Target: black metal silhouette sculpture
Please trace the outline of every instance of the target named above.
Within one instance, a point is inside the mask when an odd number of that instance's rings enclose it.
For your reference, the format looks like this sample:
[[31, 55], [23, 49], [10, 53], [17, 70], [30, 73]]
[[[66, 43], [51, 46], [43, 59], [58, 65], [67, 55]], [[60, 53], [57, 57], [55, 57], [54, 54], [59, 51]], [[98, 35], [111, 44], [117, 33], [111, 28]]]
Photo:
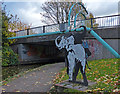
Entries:
[[[84, 48], [82, 44], [82, 40], [85, 36], [86, 34], [86, 30], [85, 26], [80, 26], [84, 28], [84, 30], [82, 34], [77, 33], [77, 32], [73, 34], [68, 37], [61, 36], [61, 40], [59, 44], [57, 41], [59, 37], [60, 39], [60, 36], [57, 37], [55, 41], [56, 45], [57, 46], [59, 50], [64, 49], [66, 50], [66, 56], [65, 54], [66, 58], [67, 68], [67, 72], [69, 76], [69, 81], [71, 82], [75, 82], [76, 80], [76, 78], [78, 74], [79, 68], [83, 76], [84, 81], [84, 85], [87, 86], [88, 84], [87, 78], [85, 72], [85, 67], [87, 62], [86, 57], [87, 56], [85, 55], [90, 56], [86, 54], [88, 53], [90, 53], [91, 54], [88, 48]], [[85, 49], [87, 49], [86, 51], [85, 53]], [[74, 70], [75, 68], [75, 72]]]
[[[60, 37], [60, 36], [57, 37], [55, 41], [55, 43], [59, 50], [64, 49], [66, 50], [65, 57], [65, 61], [67, 65], [67, 73], [69, 76], [69, 81], [72, 82], [76, 82], [76, 78], [78, 74], [79, 68], [83, 76], [84, 81], [83, 85], [84, 84], [86, 87], [88, 84], [87, 78], [85, 72], [86, 63], [88, 66], [87, 61], [87, 57], [91, 55], [91, 54], [88, 48], [87, 47], [83, 47], [82, 41], [86, 34], [86, 27], [84, 26], [79, 26], [81, 27], [85, 28], [84, 29], [82, 33], [82, 34], [75, 32], [71, 35], [69, 37], [65, 37], [63, 36], [62, 35], [61, 40], [59, 44], [57, 41]], [[88, 13], [86, 9], [82, 3], [76, 3], [72, 5], [69, 12], [68, 17], [68, 23], [69, 29], [71, 29], [70, 22], [70, 18], [71, 12], [73, 7], [77, 4], [82, 7], [87, 15]], [[76, 14], [74, 22], [74, 28], [76, 28], [76, 21], [77, 15], [82, 14], [85, 18], [86, 20], [86, 18], [85, 14], [81, 11], [77, 14]]]

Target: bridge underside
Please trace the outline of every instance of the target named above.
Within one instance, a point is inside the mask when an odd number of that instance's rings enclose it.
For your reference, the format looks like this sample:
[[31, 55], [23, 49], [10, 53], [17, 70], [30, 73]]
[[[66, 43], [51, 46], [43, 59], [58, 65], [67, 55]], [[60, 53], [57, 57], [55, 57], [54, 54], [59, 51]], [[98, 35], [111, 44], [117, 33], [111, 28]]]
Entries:
[[[71, 32], [64, 34], [59, 34], [44, 36], [32, 37], [26, 38], [16, 39], [16, 42], [12, 47], [15, 52], [19, 54], [19, 58], [22, 63], [28, 62], [55, 62], [64, 61], [64, 50], [62, 51], [60, 51], [56, 48], [54, 40], [55, 40], [57, 36], [62, 35], [66, 36], [66, 37], [71, 35], [73, 33]], [[102, 44], [98, 42], [95, 38], [88, 34], [87, 35], [84, 40], [88, 42], [90, 51], [92, 52], [92, 54], [89, 58], [89, 60], [101, 59], [106, 58], [116, 58], [105, 48], [104, 48]], [[120, 54], [120, 51], [118, 49], [120, 46], [120, 44], [118, 44], [120, 40], [120, 34], [118, 32], [120, 29], [120, 27], [116, 27], [112, 28], [96, 29], [94, 31], [100, 36], [112, 47]]]

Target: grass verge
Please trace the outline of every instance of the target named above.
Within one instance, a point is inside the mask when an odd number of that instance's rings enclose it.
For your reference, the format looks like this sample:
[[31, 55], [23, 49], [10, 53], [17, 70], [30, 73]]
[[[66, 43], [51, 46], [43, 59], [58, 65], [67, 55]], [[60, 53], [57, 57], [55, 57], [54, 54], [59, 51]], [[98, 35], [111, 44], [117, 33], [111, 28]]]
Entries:
[[[96, 82], [98, 84], [91, 86], [93, 87], [88, 87], [88, 90], [85, 92], [99, 92], [97, 91], [102, 92], [120, 92], [120, 85], [119, 80], [120, 82], [119, 78], [120, 79], [119, 75], [120, 71], [118, 70], [120, 70], [119, 65], [120, 59], [100, 59], [102, 60], [98, 60], [88, 61], [88, 63], [91, 68], [91, 69], [90, 71], [87, 67], [86, 69], [86, 73], [87, 77], [88, 80]], [[68, 76], [66, 72], [66, 68], [65, 68], [61, 70], [56, 76], [54, 80], [53, 79], [54, 84], [59, 83], [63, 81], [68, 79]], [[80, 72], [79, 73], [77, 77], [77, 79], [82, 79], [82, 76]], [[67, 89], [66, 88], [65, 92], [68, 91], [66, 92], [71, 92], [75, 90]]]

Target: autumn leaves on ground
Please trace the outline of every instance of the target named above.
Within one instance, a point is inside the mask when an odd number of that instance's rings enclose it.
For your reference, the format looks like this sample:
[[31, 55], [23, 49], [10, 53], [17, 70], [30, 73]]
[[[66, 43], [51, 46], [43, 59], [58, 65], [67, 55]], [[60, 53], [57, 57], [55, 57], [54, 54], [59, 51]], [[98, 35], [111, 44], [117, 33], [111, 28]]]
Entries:
[[[13, 87], [12, 88], [13, 83], [15, 86], [13, 91], [20, 91], [18, 92], [24, 91], [24, 88], [27, 88], [30, 93], [29, 89], [30, 90], [34, 90], [31, 92], [40, 92], [40, 89], [44, 90], [40, 87], [43, 87], [45, 90], [45, 87], [49, 86], [46, 90], [51, 87], [51, 91], [53, 89], [54, 92], [54, 87], [52, 87], [52, 85], [56, 83], [58, 83], [64, 80], [66, 80], [68, 79], [68, 75], [66, 73], [66, 68], [64, 68], [64, 63], [60, 63], [58, 64], [53, 64], [49, 66], [45, 65], [47, 67], [40, 68], [36, 68], [26, 72], [25, 74], [15, 76], [13, 77], [17, 79], [9, 80], [8, 81], [10, 82], [6, 83], [3, 83], [3, 91], [12, 91]], [[85, 92], [94, 92], [98, 91], [103, 92], [118, 92], [119, 90], [119, 85], [120, 83], [118, 82], [119, 80], [118, 70], [119, 66], [118, 67], [119, 61], [120, 59], [101, 59], [103, 60], [98, 60], [90, 61], [88, 62], [90, 67], [91, 67], [91, 69], [90, 71], [87, 67], [86, 69], [86, 73], [88, 80], [96, 82], [97, 84], [91, 87], [88, 87], [88, 90]], [[77, 77], [77, 79], [81, 79], [82, 77], [81, 73], [79, 73]], [[65, 92], [76, 92], [78, 91], [71, 90], [67, 89], [69, 90], [65, 90]], [[34, 72], [35, 76], [31, 76], [27, 78], [24, 78], [28, 80], [25, 80], [23, 78], [33, 74]], [[52, 82], [50, 83], [52, 84], [44, 85], [47, 82]], [[14, 82], [16, 82], [21, 82], [18, 84]], [[23, 86], [24, 82], [26, 84]], [[19, 81], [22, 79], [22, 82]], [[18, 87], [23, 87], [23, 89], [21, 88]], [[46, 82], [44, 83], [42, 83], [42, 82]], [[43, 78], [45, 79], [40, 79]], [[35, 80], [37, 81], [32, 81]], [[27, 87], [24, 86], [26, 85]], [[27, 84], [28, 82], [28, 86]], [[35, 86], [34, 84], [35, 82]], [[11, 86], [11, 90], [10, 88]], [[49, 78], [49, 81], [48, 80]]]
[[[119, 68], [119, 61], [120, 59], [101, 59], [103, 60], [98, 60], [90, 61], [88, 62], [90, 67], [91, 67], [90, 71], [87, 67], [86, 69], [86, 73], [88, 80], [92, 81], [97, 82], [97, 84], [91, 87], [89, 87], [89, 89], [85, 92], [94, 92], [98, 91], [105, 92], [117, 92], [119, 91], [120, 93], [119, 87], [120, 89], [119, 76], [119, 70], [118, 72]], [[54, 79], [54, 83], [58, 83], [64, 80], [67, 80], [68, 79], [68, 75], [66, 73], [66, 68], [63, 69], [63, 70], [56, 75], [56, 79]], [[78, 77], [77, 75], [77, 79], [81, 79], [82, 77], [81, 73], [79, 71]], [[68, 91], [73, 92], [71, 91], [75, 92], [76, 91], [70, 90], [66, 90], [68, 93]]]

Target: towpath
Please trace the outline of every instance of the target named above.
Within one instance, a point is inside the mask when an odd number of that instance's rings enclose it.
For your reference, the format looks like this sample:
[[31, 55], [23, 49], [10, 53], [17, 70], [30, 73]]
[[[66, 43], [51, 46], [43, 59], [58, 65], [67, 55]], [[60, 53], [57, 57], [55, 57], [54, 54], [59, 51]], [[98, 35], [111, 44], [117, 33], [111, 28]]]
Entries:
[[58, 63], [54, 64], [46, 65], [38, 69], [31, 72], [29, 72], [26, 74], [12, 81], [6, 85], [3, 85], [2, 87], [5, 93], [6, 92], [48, 92], [52, 86], [53, 85], [52, 81], [55, 77], [56, 74], [63, 68], [64, 68], [65, 64], [63, 63]]

